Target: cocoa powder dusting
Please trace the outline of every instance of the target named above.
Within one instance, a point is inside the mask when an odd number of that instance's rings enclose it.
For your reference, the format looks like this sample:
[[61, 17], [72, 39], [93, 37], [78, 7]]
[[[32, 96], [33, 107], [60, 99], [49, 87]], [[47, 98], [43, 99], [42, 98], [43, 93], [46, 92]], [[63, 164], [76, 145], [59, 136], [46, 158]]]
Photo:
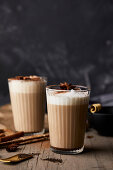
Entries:
[[40, 159], [44, 161], [49, 161], [55, 163], [63, 163], [62, 159], [50, 158], [43, 158], [45, 159]]
[[93, 138], [95, 136], [88, 135], [87, 138]]

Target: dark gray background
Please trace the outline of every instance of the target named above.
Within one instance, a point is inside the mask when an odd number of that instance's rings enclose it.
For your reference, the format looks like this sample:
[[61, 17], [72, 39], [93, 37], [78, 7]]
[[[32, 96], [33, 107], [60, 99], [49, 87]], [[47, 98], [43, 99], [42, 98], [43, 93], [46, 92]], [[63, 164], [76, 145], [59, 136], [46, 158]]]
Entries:
[[[107, 96], [113, 92], [113, 0], [0, 0], [0, 104], [8, 101], [8, 95], [7, 78], [16, 75], [25, 75], [34, 74], [48, 76], [48, 84], [58, 83], [60, 82], [67, 81], [72, 83], [86, 85], [92, 87], [92, 99], [97, 99], [99, 95], [108, 94]], [[106, 96], [100, 96], [104, 98]]]

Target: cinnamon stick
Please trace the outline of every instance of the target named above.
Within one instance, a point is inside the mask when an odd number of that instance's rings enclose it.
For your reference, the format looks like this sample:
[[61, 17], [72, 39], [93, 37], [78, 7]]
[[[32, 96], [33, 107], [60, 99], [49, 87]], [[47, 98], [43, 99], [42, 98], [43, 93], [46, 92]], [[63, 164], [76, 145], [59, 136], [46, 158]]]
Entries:
[[29, 144], [42, 141], [49, 140], [49, 137], [44, 137], [42, 138], [29, 140], [24, 142], [20, 142], [19, 145]]
[[[43, 140], [47, 140], [45, 139], [49, 137], [49, 133], [47, 133], [45, 134], [38, 135], [28, 136], [20, 137], [19, 139], [15, 139], [10, 141], [2, 142], [0, 143], [0, 147], [3, 147], [10, 144], [15, 143], [22, 144], [20, 143], [27, 144], [27, 143], [28, 140], [31, 144], [32, 142], [32, 141], [36, 139], [37, 141], [41, 140], [39, 141]], [[25, 141], [26, 143], [24, 143]]]
[[18, 138], [24, 136], [24, 132], [22, 130], [21, 132], [17, 132], [11, 135], [10, 135], [3, 137], [0, 138], [0, 142], [4, 142], [12, 140], [16, 138]]
[[0, 138], [5, 136], [5, 133], [0, 133]]

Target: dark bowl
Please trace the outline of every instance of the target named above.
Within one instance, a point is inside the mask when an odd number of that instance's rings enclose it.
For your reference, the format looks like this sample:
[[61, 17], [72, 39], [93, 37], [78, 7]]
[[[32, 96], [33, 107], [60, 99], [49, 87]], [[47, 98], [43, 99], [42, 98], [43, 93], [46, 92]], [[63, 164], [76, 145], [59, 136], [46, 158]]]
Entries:
[[109, 106], [111, 107], [102, 107], [101, 111], [97, 113], [91, 114], [92, 113], [88, 112], [88, 117], [89, 123], [91, 127], [97, 130], [100, 135], [111, 136], [113, 136], [113, 107]]

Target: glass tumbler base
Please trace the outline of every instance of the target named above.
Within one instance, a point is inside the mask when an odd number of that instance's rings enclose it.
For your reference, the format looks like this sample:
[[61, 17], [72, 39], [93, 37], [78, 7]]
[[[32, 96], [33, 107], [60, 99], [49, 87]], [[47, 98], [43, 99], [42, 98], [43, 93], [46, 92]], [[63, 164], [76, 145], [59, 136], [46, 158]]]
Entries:
[[51, 146], [52, 147], [50, 147], [52, 151], [58, 154], [71, 155], [75, 155], [80, 153], [83, 152], [84, 149], [84, 145], [82, 148], [78, 149], [68, 150], [64, 150], [56, 148], [55, 148]]
[[44, 134], [45, 133], [45, 129], [44, 129], [40, 132], [25, 132], [25, 136], [37, 135]]

